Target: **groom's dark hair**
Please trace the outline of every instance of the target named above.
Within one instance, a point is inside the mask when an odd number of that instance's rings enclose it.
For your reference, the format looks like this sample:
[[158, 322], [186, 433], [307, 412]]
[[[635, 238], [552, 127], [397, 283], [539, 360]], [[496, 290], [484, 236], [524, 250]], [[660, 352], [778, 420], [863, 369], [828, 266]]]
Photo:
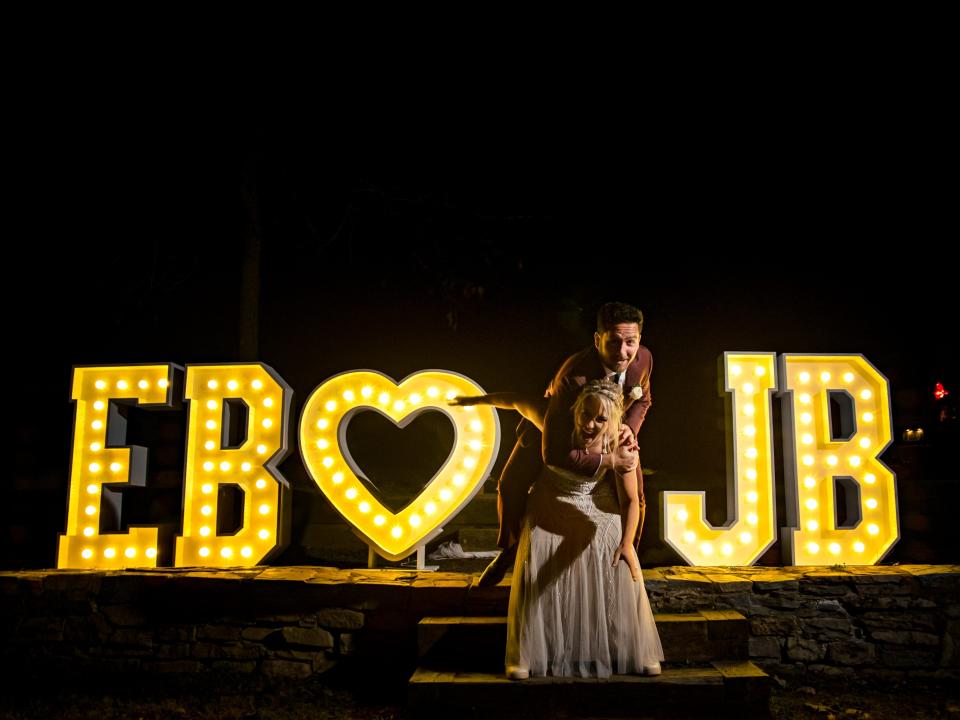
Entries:
[[608, 302], [600, 307], [597, 316], [597, 332], [602, 334], [617, 324], [628, 323], [637, 323], [639, 331], [642, 332], [643, 326], [643, 314], [638, 308], [624, 303], [616, 302]]

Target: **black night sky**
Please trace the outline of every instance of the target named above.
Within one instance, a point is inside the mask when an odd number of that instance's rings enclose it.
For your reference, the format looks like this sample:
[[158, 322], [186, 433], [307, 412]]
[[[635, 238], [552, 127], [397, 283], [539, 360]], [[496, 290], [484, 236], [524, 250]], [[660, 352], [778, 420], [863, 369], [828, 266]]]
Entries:
[[[14, 499], [5, 503], [2, 567], [53, 567], [57, 534], [64, 529], [71, 426], [70, 375], [76, 364], [267, 362], [294, 388], [294, 420], [308, 394], [330, 374], [371, 367], [398, 379], [423, 368], [448, 368], [467, 375], [489, 390], [541, 391], [564, 357], [590, 342], [596, 307], [612, 298], [635, 304], [646, 313], [643, 341], [654, 354], [653, 405], [641, 435], [641, 458], [649, 470], [646, 542], [662, 547], [655, 515], [657, 492], [668, 489], [708, 489], [712, 523], [724, 522], [724, 403], [717, 391], [717, 359], [725, 350], [863, 353], [891, 382], [896, 433], [922, 425], [929, 439], [919, 448], [896, 442], [884, 458], [898, 473], [903, 538], [884, 562], [957, 562], [945, 545], [958, 485], [948, 478], [947, 442], [956, 439], [956, 421], [940, 423], [932, 392], [939, 381], [956, 394], [956, 365], [947, 355], [956, 272], [938, 247], [954, 231], [954, 203], [938, 170], [940, 127], [927, 132], [866, 119], [757, 124], [659, 116], [652, 127], [541, 131], [533, 122], [483, 138], [421, 128], [408, 135], [377, 126], [270, 118], [196, 125], [187, 115], [145, 106], [109, 120], [100, 115], [32, 133], [15, 200], [25, 228], [10, 263], [11, 368], [16, 397]], [[298, 496], [312, 491], [294, 442], [283, 470]], [[515, 415], [501, 413], [503, 435], [496, 477], [514, 442]], [[259, 262], [246, 254], [259, 242]], [[763, 561], [781, 563], [774, 550]]]

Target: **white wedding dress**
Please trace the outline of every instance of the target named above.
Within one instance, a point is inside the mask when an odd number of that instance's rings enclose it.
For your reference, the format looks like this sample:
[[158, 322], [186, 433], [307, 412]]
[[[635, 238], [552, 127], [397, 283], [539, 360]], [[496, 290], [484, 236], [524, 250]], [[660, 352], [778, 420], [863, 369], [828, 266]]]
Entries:
[[607, 477], [600, 469], [595, 477], [582, 476], [548, 465], [528, 495], [527, 510], [518, 545], [509, 600], [507, 642], [505, 665], [529, 668], [530, 676], [570, 676], [607, 678], [612, 674], [641, 674], [644, 665], [654, 665], [665, 658], [643, 580], [633, 581], [628, 564], [622, 557], [615, 568], [611, 564], [622, 535], [620, 508], [612, 473]]

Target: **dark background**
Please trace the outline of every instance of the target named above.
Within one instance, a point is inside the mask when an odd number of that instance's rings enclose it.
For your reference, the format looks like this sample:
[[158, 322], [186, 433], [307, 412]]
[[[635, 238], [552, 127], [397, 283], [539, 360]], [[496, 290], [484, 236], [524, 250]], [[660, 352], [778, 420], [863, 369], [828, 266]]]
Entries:
[[[78, 364], [266, 362], [294, 388], [294, 420], [311, 390], [333, 373], [371, 367], [398, 379], [425, 367], [461, 371], [489, 390], [541, 391], [564, 357], [590, 342], [596, 308], [611, 298], [635, 304], [646, 313], [643, 342], [654, 353], [653, 406], [640, 437], [649, 498], [645, 543], [658, 550], [653, 565], [680, 562], [658, 539], [657, 492], [669, 489], [706, 489], [710, 522], [724, 523], [724, 405], [717, 389], [717, 359], [724, 351], [861, 352], [890, 380], [897, 440], [883, 458], [897, 473], [902, 539], [883, 562], [957, 562], [950, 530], [958, 496], [952, 452], [956, 439], [955, 394], [938, 403], [932, 395], [938, 381], [956, 394], [956, 364], [946, 351], [954, 322], [956, 270], [943, 243], [956, 236], [954, 199], [945, 169], [957, 164], [937, 98], [916, 97], [910, 113], [888, 114], [884, 100], [832, 94], [813, 106], [781, 97], [743, 110], [721, 91], [675, 111], [666, 106], [643, 118], [598, 109], [589, 120], [498, 111], [490, 102], [461, 124], [467, 106], [407, 126], [400, 102], [355, 119], [333, 104], [306, 118], [294, 112], [268, 112], [255, 96], [225, 119], [149, 98], [108, 114], [87, 94], [74, 106], [63, 82], [65, 119], [47, 112], [27, 116], [38, 125], [19, 138], [14, 205], [18, 230], [7, 259], [15, 444], [12, 493], [4, 503], [3, 567], [53, 567], [57, 534], [64, 531], [71, 428], [70, 369]], [[131, 502], [129, 523], [178, 518], [176, 457], [154, 455], [151, 479], [168, 490], [157, 502]], [[298, 497], [315, 492], [301, 464], [295, 449], [281, 467]], [[515, 415], [501, 413], [503, 436], [495, 479], [514, 442]], [[155, 445], [154, 427], [145, 419], [132, 427], [133, 440]], [[919, 426], [927, 432], [923, 443], [901, 442], [903, 430]], [[783, 474], [778, 464], [777, 489], [782, 527]], [[761, 562], [780, 564], [778, 545]]]

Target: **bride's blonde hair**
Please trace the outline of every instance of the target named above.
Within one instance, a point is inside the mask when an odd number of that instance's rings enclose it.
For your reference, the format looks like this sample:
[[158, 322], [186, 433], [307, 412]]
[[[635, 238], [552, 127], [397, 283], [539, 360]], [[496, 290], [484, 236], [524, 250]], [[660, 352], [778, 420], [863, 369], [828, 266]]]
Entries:
[[574, 447], [583, 448], [587, 445], [581, 433], [581, 418], [584, 412], [584, 405], [588, 397], [595, 397], [600, 401], [602, 412], [607, 416], [608, 421], [604, 434], [603, 452], [611, 452], [619, 446], [620, 421], [622, 416], [623, 394], [620, 385], [608, 379], [592, 380], [585, 384], [571, 409], [574, 417], [574, 429], [572, 439]]

